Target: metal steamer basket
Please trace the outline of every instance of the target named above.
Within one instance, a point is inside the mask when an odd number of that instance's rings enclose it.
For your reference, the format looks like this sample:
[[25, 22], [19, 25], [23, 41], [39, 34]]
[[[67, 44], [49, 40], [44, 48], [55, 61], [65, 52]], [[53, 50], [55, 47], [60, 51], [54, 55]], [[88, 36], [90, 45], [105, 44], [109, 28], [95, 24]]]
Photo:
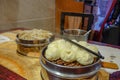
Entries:
[[[96, 76], [96, 75], [98, 71], [101, 67], [101, 60], [99, 59], [94, 63], [90, 65], [85, 66], [81, 66], [71, 67], [59, 65], [49, 61], [49, 60], [46, 59], [44, 55], [45, 55], [45, 52], [47, 48], [46, 46], [42, 51], [42, 53], [40, 59], [40, 63], [42, 67], [41, 72], [41, 76], [43, 79], [44, 80], [82, 80], [80, 79], [84, 80], [85, 78], [85, 80], [90, 78]], [[96, 78], [93, 80], [97, 80], [97, 76]]]
[[51, 42], [54, 40], [54, 36], [50, 36], [52, 37], [48, 39], [36, 40], [24, 40], [19, 38], [17, 34], [16, 38], [17, 48], [17, 52], [23, 55], [33, 57], [38, 57], [39, 58], [41, 50]]

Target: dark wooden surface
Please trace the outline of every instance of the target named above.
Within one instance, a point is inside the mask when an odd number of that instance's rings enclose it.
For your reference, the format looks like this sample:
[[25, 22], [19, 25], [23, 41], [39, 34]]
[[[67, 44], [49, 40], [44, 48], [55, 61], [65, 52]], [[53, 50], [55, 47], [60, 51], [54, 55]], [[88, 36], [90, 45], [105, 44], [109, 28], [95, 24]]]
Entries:
[[100, 45], [112, 47], [120, 49], [120, 46], [112, 45], [113, 44], [108, 44], [100, 42], [92, 41], [89, 40], [88, 43]]

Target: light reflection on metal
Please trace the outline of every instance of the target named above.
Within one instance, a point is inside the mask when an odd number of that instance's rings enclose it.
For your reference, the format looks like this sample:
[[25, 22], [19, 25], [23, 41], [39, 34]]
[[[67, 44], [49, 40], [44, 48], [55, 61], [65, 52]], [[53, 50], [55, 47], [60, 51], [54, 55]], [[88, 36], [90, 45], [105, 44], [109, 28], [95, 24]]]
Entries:
[[74, 0], [77, 2], [83, 2], [85, 0]]

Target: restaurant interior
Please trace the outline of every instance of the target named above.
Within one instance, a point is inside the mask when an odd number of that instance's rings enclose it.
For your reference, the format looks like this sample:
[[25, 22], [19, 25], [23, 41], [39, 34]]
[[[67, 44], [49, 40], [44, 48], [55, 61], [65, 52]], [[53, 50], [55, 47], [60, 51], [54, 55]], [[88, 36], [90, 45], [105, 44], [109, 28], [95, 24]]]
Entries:
[[0, 80], [120, 80], [120, 0], [0, 0]]

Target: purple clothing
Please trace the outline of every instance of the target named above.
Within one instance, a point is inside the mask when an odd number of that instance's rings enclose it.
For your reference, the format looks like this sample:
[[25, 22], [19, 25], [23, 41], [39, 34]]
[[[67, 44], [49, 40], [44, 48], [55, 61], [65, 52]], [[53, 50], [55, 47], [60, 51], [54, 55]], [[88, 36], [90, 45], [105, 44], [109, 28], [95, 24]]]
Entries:
[[117, 72], [113, 72], [111, 75], [110, 73], [110, 77], [109, 80], [120, 80], [120, 71], [115, 71]]

